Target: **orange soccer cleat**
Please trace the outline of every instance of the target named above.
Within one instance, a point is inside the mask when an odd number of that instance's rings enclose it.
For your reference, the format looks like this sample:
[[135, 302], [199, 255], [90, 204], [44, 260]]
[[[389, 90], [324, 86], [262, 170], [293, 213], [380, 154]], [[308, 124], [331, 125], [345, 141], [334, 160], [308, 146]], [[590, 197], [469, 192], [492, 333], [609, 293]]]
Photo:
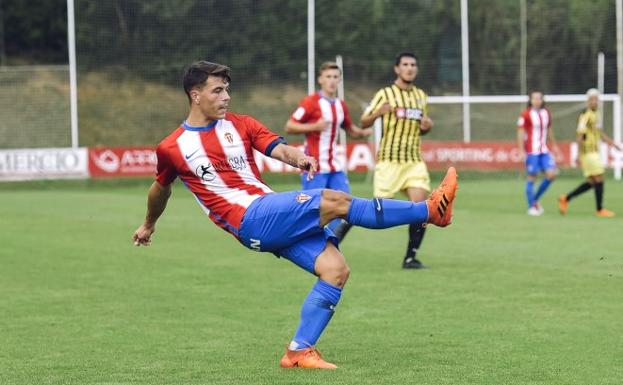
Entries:
[[596, 214], [597, 217], [614, 217], [615, 215], [615, 213], [609, 210], [605, 209], [601, 208], [603, 209], [597, 211]]
[[286, 352], [280, 361], [280, 366], [283, 368], [295, 368], [318, 369], [336, 369], [337, 366], [322, 359], [321, 354], [314, 346], [300, 350], [291, 350], [286, 347]]
[[438, 188], [434, 190], [426, 201], [429, 214], [428, 223], [431, 223], [440, 227], [445, 227], [451, 223], [453, 203], [458, 187], [458, 176], [455, 167], [450, 167], [447, 172], [446, 175]]
[[558, 199], [558, 207], [561, 215], [565, 215], [567, 213], [568, 209], [568, 200], [566, 196], [565, 195], [561, 195]]

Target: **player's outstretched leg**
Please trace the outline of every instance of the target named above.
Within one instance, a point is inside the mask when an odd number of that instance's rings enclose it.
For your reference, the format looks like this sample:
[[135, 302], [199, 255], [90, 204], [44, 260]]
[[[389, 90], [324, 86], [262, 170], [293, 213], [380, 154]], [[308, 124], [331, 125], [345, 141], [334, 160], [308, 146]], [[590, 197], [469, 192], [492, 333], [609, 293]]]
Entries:
[[412, 202], [389, 199], [366, 199], [354, 197], [344, 193], [330, 190], [323, 190], [322, 200], [320, 206], [321, 226], [336, 218], [343, 218], [353, 225], [369, 228], [380, 229], [409, 224], [419, 224], [423, 225], [429, 223], [442, 227], [448, 226], [451, 222], [453, 203], [458, 185], [458, 177], [454, 167], [449, 167], [445, 177], [440, 186], [432, 192], [427, 200], [423, 202]]
[[333, 364], [325, 361], [315, 346], [320, 336], [331, 319], [341, 296], [342, 290], [349, 276], [349, 269], [342, 254], [331, 242], [327, 242], [326, 248], [317, 258], [314, 266], [316, 274], [319, 278], [306, 298], [301, 309], [301, 321], [292, 341], [280, 361], [280, 366], [286, 368], [303, 368], [334, 369], [338, 367]]
[[578, 196], [589, 190], [593, 187], [590, 180], [581, 184], [575, 189], [566, 195], [562, 195], [559, 197], [558, 204], [561, 215], [567, 214], [569, 201]]

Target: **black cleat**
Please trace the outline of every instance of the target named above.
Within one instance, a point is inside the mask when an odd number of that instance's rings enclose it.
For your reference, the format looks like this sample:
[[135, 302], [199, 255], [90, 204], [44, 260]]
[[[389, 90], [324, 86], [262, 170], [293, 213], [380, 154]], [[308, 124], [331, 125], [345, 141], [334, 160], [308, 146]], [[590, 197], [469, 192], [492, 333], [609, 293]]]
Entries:
[[422, 264], [423, 263], [416, 258], [414, 257], [408, 257], [406, 258], [405, 258], [402, 265], [403, 269], [422, 269], [426, 268], [426, 266]]

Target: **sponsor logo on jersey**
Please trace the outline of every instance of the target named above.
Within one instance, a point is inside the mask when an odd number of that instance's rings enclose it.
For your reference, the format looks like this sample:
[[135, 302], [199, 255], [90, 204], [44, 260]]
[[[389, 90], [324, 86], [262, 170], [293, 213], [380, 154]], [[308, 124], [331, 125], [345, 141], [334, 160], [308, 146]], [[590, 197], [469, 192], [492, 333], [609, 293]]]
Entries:
[[202, 164], [197, 167], [195, 173], [204, 181], [209, 182], [213, 181], [216, 177], [216, 176], [212, 167], [212, 164], [207, 163], [209, 164]]
[[301, 194], [297, 195], [296, 200], [298, 203], [302, 203], [307, 201], [311, 199], [311, 196], [304, 193], [299, 193]]
[[227, 160], [224, 160], [212, 163], [203, 163], [198, 166], [195, 171], [196, 175], [200, 177], [203, 181], [209, 182], [213, 181], [216, 177], [215, 173], [226, 172], [231, 170], [238, 171], [243, 170], [247, 168], [247, 160], [241, 155], [237, 156], [228, 157]]
[[423, 113], [421, 109], [405, 108], [401, 107], [397, 107], [395, 110], [396, 116], [397, 118], [401, 118], [413, 120], [421, 120], [423, 116]]

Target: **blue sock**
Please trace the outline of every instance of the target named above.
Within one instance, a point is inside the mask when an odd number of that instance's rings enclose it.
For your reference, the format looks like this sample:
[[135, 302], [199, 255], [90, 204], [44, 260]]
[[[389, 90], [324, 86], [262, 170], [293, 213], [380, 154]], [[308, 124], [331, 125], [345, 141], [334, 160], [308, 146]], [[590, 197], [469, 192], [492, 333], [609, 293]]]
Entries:
[[414, 202], [386, 199], [375, 198], [371, 200], [353, 197], [351, 204], [346, 220], [351, 224], [363, 227], [375, 229], [380, 229], [407, 224], [422, 224], [426, 222], [428, 218], [428, 208], [425, 202]]
[[301, 321], [292, 341], [289, 348], [292, 350], [303, 349], [315, 345], [321, 334], [329, 322], [333, 315], [335, 307], [338, 303], [343, 290], [319, 279], [310, 291], [303, 304], [301, 311]]
[[528, 203], [528, 207], [532, 207], [535, 203], [534, 194], [533, 189], [534, 191], [534, 181], [532, 180], [527, 180], [526, 183], [525, 190], [526, 196]]
[[534, 202], [539, 201], [540, 198], [544, 193], [550, 185], [552, 182], [552, 180], [545, 178], [540, 184], [536, 194], [535, 193]]

